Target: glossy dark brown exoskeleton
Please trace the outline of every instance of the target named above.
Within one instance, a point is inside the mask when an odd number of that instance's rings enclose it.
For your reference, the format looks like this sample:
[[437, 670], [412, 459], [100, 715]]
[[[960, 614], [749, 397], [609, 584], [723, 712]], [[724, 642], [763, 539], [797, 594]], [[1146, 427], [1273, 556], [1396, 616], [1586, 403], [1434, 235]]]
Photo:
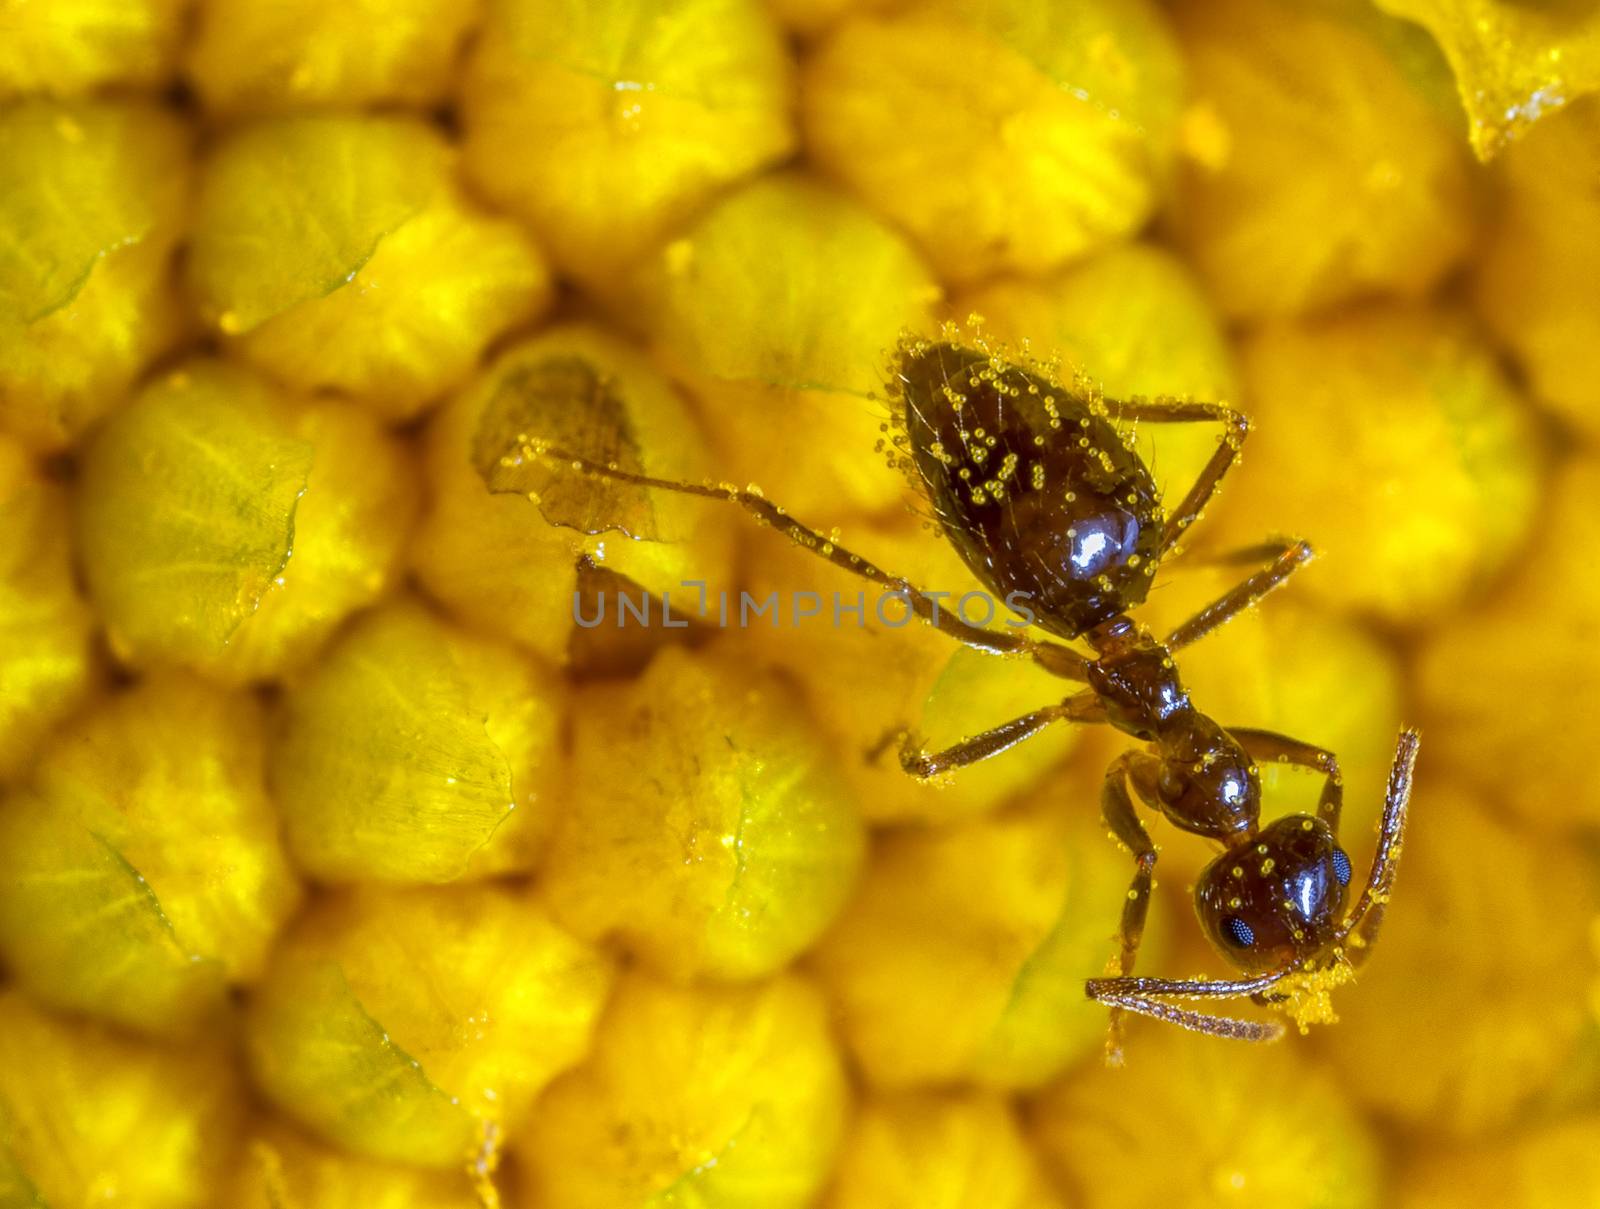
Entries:
[[[1147, 596], [1159, 566], [1198, 517], [1235, 460], [1249, 429], [1246, 419], [1222, 405], [1190, 401], [1105, 400], [1085, 384], [1063, 385], [1047, 367], [1017, 364], [978, 337], [963, 343], [951, 329], [942, 340], [904, 339], [890, 371], [889, 457], [923, 493], [941, 530], [982, 583], [1055, 639], [1085, 641], [1093, 655], [1026, 633], [1026, 625], [993, 630], [970, 625], [926, 593], [802, 525], [754, 490], [660, 479], [592, 462], [576, 452], [525, 439], [508, 459], [542, 458], [614, 480], [732, 501], [835, 564], [901, 595], [919, 616], [956, 640], [986, 652], [1028, 657], [1056, 676], [1086, 684], [1086, 689], [936, 753], [905, 737], [901, 764], [916, 777], [937, 777], [1000, 753], [1056, 722], [1107, 723], [1144, 743], [1112, 763], [1101, 796], [1105, 819], [1137, 863], [1122, 915], [1118, 976], [1089, 979], [1086, 993], [1113, 1008], [1112, 1053], [1116, 1054], [1119, 1011], [1135, 1011], [1214, 1035], [1260, 1040], [1281, 1034], [1279, 1025], [1214, 1015], [1179, 1005], [1181, 1001], [1250, 996], [1260, 1003], [1283, 997], [1270, 990], [1293, 975], [1324, 976], [1358, 961], [1376, 935], [1397, 865], [1417, 745], [1415, 732], [1403, 733], [1393, 767], [1377, 852], [1365, 889], [1352, 910], [1345, 911], [1352, 866], [1337, 841], [1342, 799], [1339, 767], [1331, 752], [1269, 731], [1223, 727], [1193, 706], [1172, 656], [1258, 601], [1312, 556], [1306, 542], [1278, 540], [1227, 557], [1261, 568], [1160, 640], [1128, 615]], [[1134, 796], [1180, 828], [1213, 841], [1223, 849], [1195, 885], [1196, 909], [1210, 940], [1244, 975], [1232, 980], [1159, 980], [1131, 974], [1146, 918], [1157, 852], [1133, 805]], [[1176, 508], [1165, 512], [1154, 479], [1117, 422], [1219, 422], [1223, 440]], [[1287, 761], [1324, 774], [1317, 816], [1291, 816], [1261, 825], [1260, 760]]]

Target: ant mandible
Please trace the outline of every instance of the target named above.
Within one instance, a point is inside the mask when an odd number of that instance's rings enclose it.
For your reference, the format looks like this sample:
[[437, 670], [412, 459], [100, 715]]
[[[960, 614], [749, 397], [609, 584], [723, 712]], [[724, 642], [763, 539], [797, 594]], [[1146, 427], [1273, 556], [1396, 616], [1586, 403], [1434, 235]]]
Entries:
[[[1172, 656], [1266, 596], [1313, 556], [1305, 541], [1274, 541], [1228, 557], [1265, 564], [1159, 641], [1128, 615], [1149, 592], [1157, 569], [1200, 515], [1235, 461], [1250, 427], [1245, 417], [1220, 404], [1192, 400], [1107, 400], [1082, 380], [1064, 387], [1049, 366], [1008, 360], [1004, 349], [948, 325], [939, 341], [902, 337], [889, 376], [889, 456], [928, 500], [938, 526], [981, 582], [999, 597], [1027, 600], [1034, 625], [1059, 639], [1086, 641], [1093, 658], [1049, 639], [976, 627], [938, 606], [937, 599], [795, 520], [756, 490], [654, 478], [522, 436], [500, 465], [514, 467], [539, 458], [621, 483], [733, 502], [827, 560], [902, 597], [920, 618], [965, 645], [990, 653], [1030, 658], [1053, 675], [1088, 685], [1080, 692], [931, 754], [905, 736], [900, 759], [909, 774], [929, 779], [995, 756], [1057, 722], [1106, 723], [1145, 743], [1113, 761], [1101, 791], [1104, 819], [1137, 863], [1121, 917], [1118, 976], [1088, 979], [1087, 996], [1112, 1008], [1111, 1055], [1117, 1057], [1121, 1011], [1142, 1013], [1206, 1034], [1251, 1040], [1275, 1040], [1282, 1025], [1208, 1014], [1180, 1002], [1248, 997], [1263, 1005], [1290, 999], [1273, 988], [1296, 976], [1312, 1004], [1299, 1019], [1328, 1019], [1326, 995], [1367, 952], [1377, 933], [1398, 865], [1418, 741], [1415, 730], [1402, 733], [1391, 772], [1373, 866], [1354, 909], [1344, 912], [1352, 865], [1337, 839], [1344, 790], [1333, 753], [1271, 731], [1221, 726], [1192, 705]], [[1194, 886], [1196, 910], [1210, 941], [1244, 976], [1225, 980], [1166, 980], [1132, 976], [1153, 883], [1158, 851], [1133, 806], [1130, 785], [1140, 801], [1178, 827], [1223, 846]], [[1164, 514], [1154, 478], [1116, 422], [1220, 422], [1222, 441], [1174, 511]], [[1316, 816], [1292, 815], [1261, 825], [1259, 760], [1286, 761], [1324, 774]]]

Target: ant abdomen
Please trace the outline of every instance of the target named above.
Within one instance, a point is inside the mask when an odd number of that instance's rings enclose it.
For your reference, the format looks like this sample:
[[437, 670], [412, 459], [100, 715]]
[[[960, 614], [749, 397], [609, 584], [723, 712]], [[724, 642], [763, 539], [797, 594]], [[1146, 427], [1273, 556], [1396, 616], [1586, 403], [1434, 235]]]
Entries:
[[1022, 600], [1041, 628], [1071, 639], [1142, 601], [1148, 592], [1159, 559], [1164, 517], [1155, 480], [1113, 423], [1102, 400], [1086, 388], [1070, 388], [978, 349], [943, 342], [918, 342], [903, 348], [890, 389], [901, 463], [912, 471], [943, 529], [973, 573], [999, 597]]

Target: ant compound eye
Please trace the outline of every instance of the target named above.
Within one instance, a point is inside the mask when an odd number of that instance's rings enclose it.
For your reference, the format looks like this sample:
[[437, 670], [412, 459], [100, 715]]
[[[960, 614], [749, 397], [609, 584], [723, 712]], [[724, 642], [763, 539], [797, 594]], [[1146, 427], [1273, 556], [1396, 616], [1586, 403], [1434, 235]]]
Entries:
[[1253, 945], [1255, 939], [1253, 931], [1247, 923], [1235, 916], [1230, 916], [1222, 919], [1222, 932], [1236, 947], [1247, 948]]
[[1348, 885], [1352, 876], [1352, 867], [1348, 855], [1341, 849], [1335, 848], [1332, 857], [1333, 871], [1340, 885]]

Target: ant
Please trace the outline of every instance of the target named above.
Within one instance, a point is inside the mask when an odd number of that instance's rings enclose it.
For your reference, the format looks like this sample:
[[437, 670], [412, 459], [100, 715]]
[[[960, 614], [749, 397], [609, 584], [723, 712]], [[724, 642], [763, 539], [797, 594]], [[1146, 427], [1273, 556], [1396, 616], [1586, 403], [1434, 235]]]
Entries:
[[[1049, 364], [1008, 361], [1003, 348], [948, 324], [939, 340], [902, 336], [890, 365], [887, 455], [930, 503], [936, 525], [993, 594], [1029, 602], [1030, 624], [1058, 639], [1085, 641], [1093, 658], [1049, 638], [977, 627], [938, 607], [937, 599], [798, 522], [755, 489], [668, 480], [598, 462], [523, 435], [497, 465], [514, 469], [542, 459], [600, 479], [731, 502], [836, 565], [900, 595], [917, 616], [957, 641], [984, 652], [1025, 658], [1086, 689], [931, 754], [904, 734], [899, 758], [908, 774], [931, 779], [997, 755], [1058, 722], [1108, 724], [1143, 742], [1111, 763], [1100, 798], [1104, 819], [1137, 864], [1122, 912], [1117, 976], [1088, 979], [1086, 994], [1112, 1009], [1109, 1055], [1119, 1060], [1121, 1012], [1142, 1013], [1205, 1034], [1261, 1042], [1282, 1036], [1283, 1025], [1208, 1014], [1180, 1002], [1247, 997], [1262, 1005], [1290, 1001], [1299, 1022], [1333, 1019], [1326, 998], [1374, 942], [1396, 873], [1419, 740], [1415, 730], [1402, 732], [1392, 768], [1373, 866], [1352, 912], [1344, 913], [1352, 865], [1337, 841], [1344, 789], [1336, 756], [1320, 747], [1265, 730], [1224, 727], [1194, 708], [1172, 656], [1255, 604], [1313, 556], [1307, 542], [1278, 540], [1225, 556], [1225, 561], [1266, 564], [1160, 640], [1129, 616], [1236, 460], [1250, 427], [1246, 417], [1221, 404], [1167, 399], [1106, 400], [1083, 378], [1063, 387]], [[1193, 889], [1197, 914], [1210, 941], [1244, 976], [1222, 980], [1165, 980], [1133, 976], [1159, 854], [1133, 804], [1129, 786], [1147, 808], [1222, 848]], [[1115, 421], [1218, 422], [1224, 436], [1175, 511], [1165, 514], [1153, 476]], [[1261, 822], [1259, 760], [1283, 761], [1324, 774], [1317, 813]]]

